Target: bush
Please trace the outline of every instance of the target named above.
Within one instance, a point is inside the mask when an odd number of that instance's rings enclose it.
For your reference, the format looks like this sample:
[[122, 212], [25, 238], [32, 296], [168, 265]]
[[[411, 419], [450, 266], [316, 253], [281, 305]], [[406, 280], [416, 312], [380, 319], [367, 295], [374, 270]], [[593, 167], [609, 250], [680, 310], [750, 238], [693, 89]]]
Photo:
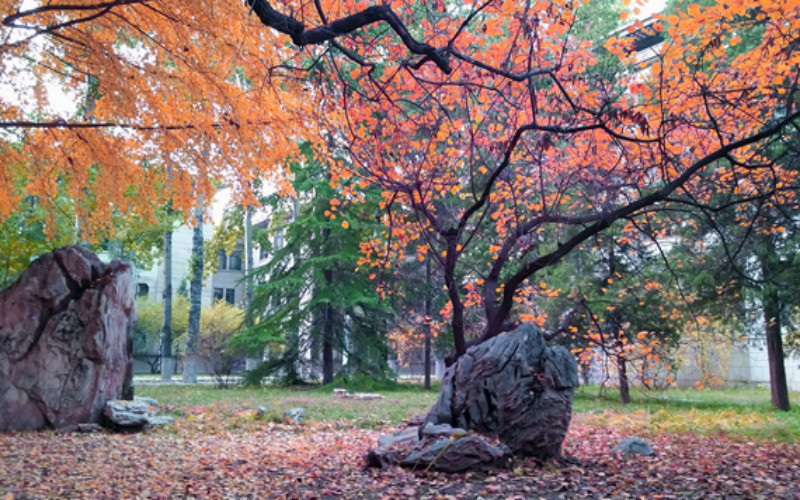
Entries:
[[[163, 319], [163, 303], [159, 301], [152, 301], [143, 296], [136, 299], [137, 318], [133, 326], [134, 342], [134, 353], [157, 352], [160, 346], [160, 336]], [[172, 331], [173, 343], [180, 341], [188, 330], [189, 300], [182, 296], [175, 296], [172, 303]]]
[[231, 338], [243, 329], [244, 311], [224, 301], [216, 301], [213, 305], [205, 307], [201, 310], [200, 335], [198, 346], [198, 354], [205, 362], [208, 368], [213, 374], [219, 386], [225, 388], [228, 384], [228, 379], [236, 364], [246, 356], [246, 351], [242, 348], [235, 347], [230, 343]]

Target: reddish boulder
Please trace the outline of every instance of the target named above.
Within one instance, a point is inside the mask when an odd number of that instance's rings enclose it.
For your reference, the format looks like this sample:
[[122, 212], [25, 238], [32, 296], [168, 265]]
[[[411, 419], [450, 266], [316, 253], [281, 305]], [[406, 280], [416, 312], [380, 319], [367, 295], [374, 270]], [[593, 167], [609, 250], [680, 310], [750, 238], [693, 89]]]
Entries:
[[7, 289], [0, 292], [0, 431], [64, 427], [98, 421], [106, 401], [112, 399], [130, 399], [132, 395], [132, 371], [130, 331], [134, 317], [133, 273], [130, 266], [116, 260], [105, 266], [90, 250], [75, 246], [56, 250], [39, 258]]

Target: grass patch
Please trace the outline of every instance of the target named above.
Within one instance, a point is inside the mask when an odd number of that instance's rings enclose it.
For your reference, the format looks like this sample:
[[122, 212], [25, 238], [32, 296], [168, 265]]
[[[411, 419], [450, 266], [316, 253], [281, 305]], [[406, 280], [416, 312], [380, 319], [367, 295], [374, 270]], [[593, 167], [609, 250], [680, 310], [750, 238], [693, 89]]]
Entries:
[[221, 402], [241, 410], [264, 408], [272, 415], [280, 415], [294, 407], [304, 407], [308, 419], [316, 421], [346, 420], [361, 428], [373, 428], [399, 424], [405, 419], [424, 413], [431, 407], [439, 393], [435, 390], [425, 391], [419, 386], [402, 384], [391, 392], [379, 391], [385, 399], [368, 401], [336, 398], [332, 395], [332, 386], [313, 386], [297, 388], [287, 388], [267, 386], [259, 388], [237, 387], [223, 390], [209, 386], [188, 386], [174, 385], [142, 386], [136, 387], [136, 396], [151, 397], [174, 412], [192, 413], [192, 408], [217, 404]]
[[769, 388], [716, 389], [699, 391], [691, 389], [671, 389], [663, 391], [631, 391], [632, 403], [623, 407], [619, 402], [619, 394], [615, 389], [607, 390], [601, 395], [598, 386], [586, 386], [578, 389], [575, 394], [574, 407], [580, 421], [589, 425], [614, 427], [629, 433], [691, 433], [699, 435], [726, 436], [738, 439], [788, 443], [800, 441], [800, 393], [790, 393], [790, 399], [794, 404], [790, 412], [779, 411], [771, 406]]
[[[725, 389], [712, 390], [672, 389], [664, 391], [632, 391], [632, 404], [625, 406], [620, 405], [617, 392], [607, 389], [601, 396], [597, 386], [583, 386], [576, 391], [574, 402], [575, 420], [585, 425], [614, 428], [627, 434], [650, 435], [668, 433], [690, 433], [698, 435], [725, 436], [735, 439], [790, 443], [800, 441], [800, 393], [789, 395], [793, 405], [791, 412], [780, 412], [771, 407], [769, 390], [761, 388]], [[208, 386], [163, 385], [136, 387], [136, 395], [154, 398], [167, 407], [161, 411], [185, 419], [199, 413], [213, 413], [225, 418], [234, 427], [247, 428], [247, 419], [252, 420], [258, 407], [266, 408], [266, 421], [279, 422], [286, 411], [294, 407], [303, 407], [310, 421], [341, 421], [345, 424], [368, 429], [397, 425], [405, 419], [427, 412], [438, 396], [438, 387], [426, 392], [419, 384], [396, 382], [386, 385], [375, 385], [356, 378], [325, 386], [308, 386], [292, 388], [268, 386], [259, 388], [237, 387], [223, 390]], [[332, 396], [332, 387], [341, 387], [356, 392], [379, 392], [385, 399], [368, 401], [336, 398]]]

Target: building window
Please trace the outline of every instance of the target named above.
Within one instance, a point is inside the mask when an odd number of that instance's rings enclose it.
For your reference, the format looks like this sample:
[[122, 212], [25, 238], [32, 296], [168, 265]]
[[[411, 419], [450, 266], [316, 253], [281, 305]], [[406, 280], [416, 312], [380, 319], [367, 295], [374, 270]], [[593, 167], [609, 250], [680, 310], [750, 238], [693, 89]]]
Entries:
[[241, 270], [242, 266], [241, 252], [236, 251], [232, 253], [229, 259], [229, 270]]
[[276, 232], [276, 233], [273, 240], [273, 245], [276, 250], [280, 250], [283, 249], [284, 245], [284, 232], [283, 227]]
[[229, 288], [225, 290], [225, 299], [228, 303], [232, 305], [235, 304], [235, 289], [231, 289]]
[[217, 254], [218, 262], [218, 270], [225, 270], [227, 267], [227, 258], [225, 253], [224, 250], [219, 250]]
[[224, 289], [222, 288], [214, 288], [213, 293], [213, 297], [214, 301], [223, 300], [224, 294]]
[[137, 296], [140, 297], [148, 297], [149, 295], [149, 286], [145, 283], [139, 283], [137, 286]]

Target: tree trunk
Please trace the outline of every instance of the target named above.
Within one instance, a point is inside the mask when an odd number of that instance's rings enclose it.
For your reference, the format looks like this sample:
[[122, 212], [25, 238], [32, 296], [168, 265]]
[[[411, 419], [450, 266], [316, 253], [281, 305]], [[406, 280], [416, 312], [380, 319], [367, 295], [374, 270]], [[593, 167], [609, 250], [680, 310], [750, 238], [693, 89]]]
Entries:
[[[327, 384], [332, 382], [334, 377], [333, 347], [333, 327], [334, 329], [333, 307], [330, 301], [334, 297], [330, 297], [328, 302], [324, 304], [322, 332], [322, 366], [323, 384]], [[322, 228], [322, 253], [327, 255], [330, 251], [328, 246], [331, 244], [330, 235], [330, 229]], [[333, 282], [333, 273], [331, 269], [325, 269], [323, 272], [323, 277], [327, 289], [331, 290]]]
[[619, 316], [619, 312], [616, 310], [610, 314], [609, 319], [610, 326], [613, 330], [615, 359], [617, 367], [619, 383], [620, 399], [621, 404], [626, 405], [630, 403], [630, 396], [629, 381], [627, 373], [627, 361], [625, 351], [625, 343], [623, 342], [624, 334]]
[[196, 212], [196, 221], [193, 233], [192, 257], [190, 269], [191, 276], [190, 289], [190, 306], [188, 326], [186, 355], [184, 363], [183, 378], [183, 383], [196, 384], [198, 367], [197, 350], [200, 334], [200, 323], [203, 267], [203, 228], [202, 201]]
[[171, 327], [172, 319], [172, 240], [173, 232], [170, 230], [165, 232], [164, 239], [164, 286], [162, 299], [163, 309], [163, 316], [161, 330], [161, 380], [171, 380], [171, 376], [174, 370], [174, 361], [172, 357], [172, 331]]
[[244, 231], [244, 255], [245, 278], [244, 309], [249, 308], [252, 298], [253, 291], [252, 274], [254, 266], [252, 232], [252, 215], [253, 211], [252, 207], [247, 207], [245, 212]]
[[432, 289], [431, 278], [431, 260], [426, 258], [426, 278], [425, 301], [425, 316], [426, 320], [425, 331], [424, 358], [424, 388], [427, 390], [431, 388], [431, 333], [432, 325], [430, 320], [431, 316], [431, 293]]
[[630, 403], [630, 398], [629, 383], [627, 373], [626, 359], [625, 358], [624, 352], [616, 352], [616, 361], [618, 372], [619, 381], [620, 399], [621, 404], [626, 405]]
[[[325, 305], [324, 323], [322, 327], [323, 336], [322, 341], [322, 360], [323, 384], [327, 384], [332, 382], [334, 377], [333, 354], [333, 326], [332, 307], [329, 303]], [[331, 271], [325, 271], [326, 279]]]
[[780, 316], [780, 305], [777, 288], [772, 283], [767, 283], [764, 287], [762, 298], [770, 379], [771, 401], [773, 406], [783, 411], [789, 411], [790, 407], [782, 342]]

